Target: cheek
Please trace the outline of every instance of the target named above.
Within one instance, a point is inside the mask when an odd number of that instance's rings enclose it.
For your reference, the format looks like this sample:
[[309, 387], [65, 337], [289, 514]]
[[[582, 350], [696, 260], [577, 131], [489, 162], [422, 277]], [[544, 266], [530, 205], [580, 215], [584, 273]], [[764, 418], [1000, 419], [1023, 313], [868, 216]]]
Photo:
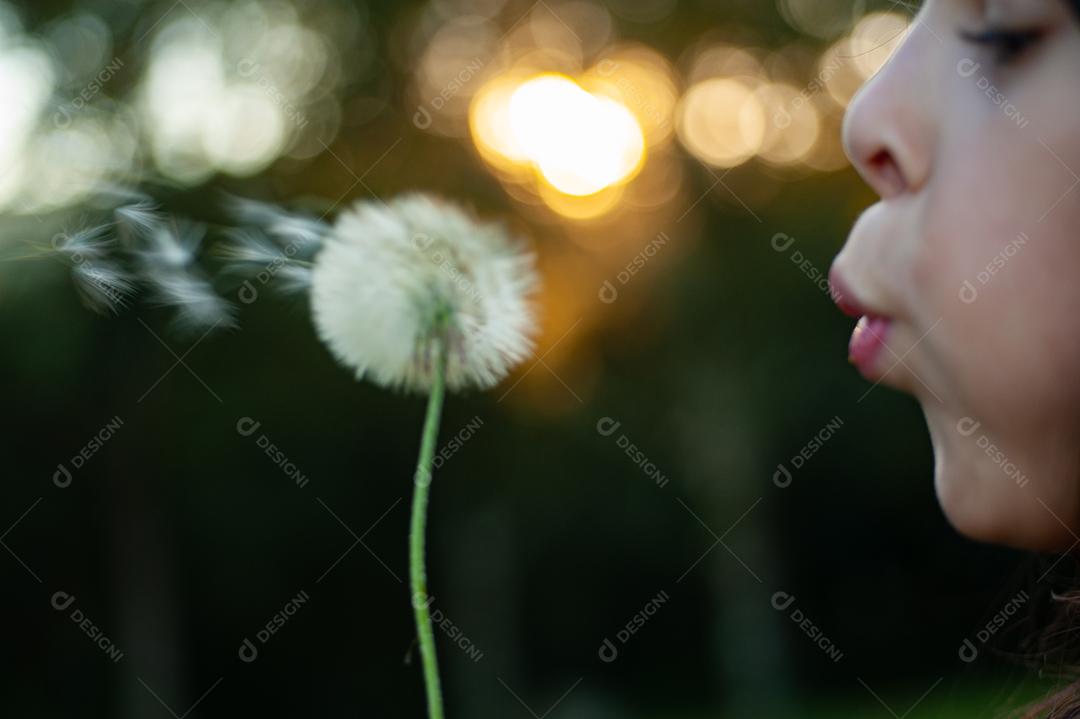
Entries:
[[[949, 386], [944, 388], [962, 410], [993, 424], [1047, 425], [1076, 414], [1080, 407], [1080, 190], [1077, 179], [1058, 159], [1080, 167], [1080, 133], [1046, 132], [1059, 146], [1051, 149], [1032, 121], [1027, 128], [1018, 128], [980, 97], [977, 104], [957, 107], [942, 129], [942, 140], [924, 210], [919, 250], [913, 262], [914, 305], [924, 328], [942, 320], [927, 342], [938, 373]], [[1058, 125], [1071, 125], [1071, 120], [1058, 116]]]
[[[1080, 524], [1080, 175], [1080, 125], [1060, 108], [1080, 106], [1080, 81], [1075, 89], [1034, 85], [1011, 99], [1030, 120], [1020, 129], [985, 97], [959, 95], [950, 102], [940, 125], [941, 136], [922, 214], [920, 240], [912, 262], [913, 306], [924, 329], [940, 319], [939, 327], [926, 339], [925, 358], [944, 397], [945, 405], [924, 403], [938, 461], [936, 476], [938, 494], [950, 520], [965, 534], [981, 539], [1050, 550], [1073, 540], [1053, 514], [1074, 527]], [[980, 423], [977, 433], [969, 435], [958, 432], [958, 422], [967, 416]], [[1076, 74], [1056, 71], [1043, 74], [1058, 81]]]

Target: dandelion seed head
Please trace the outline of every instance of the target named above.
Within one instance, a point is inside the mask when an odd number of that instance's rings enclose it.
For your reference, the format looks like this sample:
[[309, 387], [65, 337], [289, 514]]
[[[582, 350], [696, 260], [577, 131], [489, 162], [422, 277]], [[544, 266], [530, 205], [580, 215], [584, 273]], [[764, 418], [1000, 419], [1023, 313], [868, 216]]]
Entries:
[[380, 202], [363, 202], [342, 213], [317, 256], [312, 277], [312, 307], [317, 332], [339, 361], [380, 385], [424, 392], [432, 386], [437, 336], [443, 332], [448, 346], [447, 386], [452, 390], [493, 387], [531, 353], [535, 321], [529, 298], [538, 285], [533, 256], [516, 244], [500, 226], [478, 223], [457, 207], [423, 194], [410, 194], [384, 204]]

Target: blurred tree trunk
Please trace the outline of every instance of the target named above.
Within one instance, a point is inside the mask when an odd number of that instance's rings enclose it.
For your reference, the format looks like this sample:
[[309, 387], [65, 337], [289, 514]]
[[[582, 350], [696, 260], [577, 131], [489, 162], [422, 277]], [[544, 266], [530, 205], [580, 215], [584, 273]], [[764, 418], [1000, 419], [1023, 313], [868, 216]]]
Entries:
[[[110, 514], [108, 556], [115, 626], [119, 627], [119, 645], [125, 653], [121, 678], [115, 694], [120, 704], [117, 715], [126, 719], [141, 719], [160, 715], [164, 708], [141, 682], [145, 683], [178, 714], [184, 713], [185, 684], [180, 654], [174, 550], [171, 538], [170, 513], [163, 508], [163, 473], [157, 465], [161, 458], [153, 454], [151, 441], [134, 443], [129, 436], [124, 452], [111, 452], [107, 490]], [[148, 406], [165, 401], [166, 379], [141, 403], [136, 402], [159, 377], [155, 372], [162, 365], [152, 337], [138, 338], [139, 327], [133, 323], [114, 322], [128, 332], [113, 338], [113, 396], [123, 398], [120, 413], [130, 432], [160, 441], [160, 432], [143, 430], [154, 420]], [[149, 371], [131, 371], [137, 367], [156, 368]]]

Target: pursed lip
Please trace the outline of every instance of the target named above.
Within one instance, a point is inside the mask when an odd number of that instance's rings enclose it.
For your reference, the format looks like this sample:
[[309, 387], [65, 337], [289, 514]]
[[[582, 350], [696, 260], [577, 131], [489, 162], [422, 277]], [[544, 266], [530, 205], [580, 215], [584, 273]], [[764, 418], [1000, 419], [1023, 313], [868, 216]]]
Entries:
[[857, 318], [864, 316], [877, 314], [859, 301], [835, 266], [830, 271], [829, 277], [830, 293], [837, 307], [846, 315]]
[[878, 365], [882, 352], [887, 348], [886, 341], [894, 320], [883, 313], [871, 309], [856, 297], [847, 283], [834, 266], [829, 274], [830, 292], [838, 308], [848, 316], [860, 318], [850, 338], [848, 349], [848, 359], [867, 379], [876, 380], [880, 378]]

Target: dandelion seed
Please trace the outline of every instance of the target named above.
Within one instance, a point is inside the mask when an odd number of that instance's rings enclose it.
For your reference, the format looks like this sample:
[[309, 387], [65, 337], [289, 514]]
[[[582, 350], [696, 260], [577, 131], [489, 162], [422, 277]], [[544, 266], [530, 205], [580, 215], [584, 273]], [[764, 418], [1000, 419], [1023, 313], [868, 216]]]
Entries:
[[318, 220], [301, 216], [289, 215], [284, 215], [273, 222], [267, 228], [271, 235], [287, 246], [291, 246], [301, 249], [317, 247], [330, 230], [330, 226]]
[[309, 292], [312, 286], [313, 276], [313, 271], [310, 267], [306, 267], [294, 264], [290, 264], [281, 268], [275, 278], [275, 289], [284, 294], [299, 294]]
[[198, 248], [204, 237], [206, 229], [204, 225], [180, 219], [174, 221], [172, 226], [161, 224], [154, 226], [148, 237], [149, 249], [140, 252], [141, 262], [151, 271], [162, 268], [178, 269], [186, 267], [194, 261]]
[[117, 207], [114, 211], [117, 221], [137, 235], [150, 235], [158, 229], [162, 221], [162, 217], [157, 204], [148, 199], [141, 199], [133, 203]]
[[235, 308], [219, 296], [207, 280], [191, 269], [183, 270], [160, 268], [149, 273], [147, 279], [153, 288], [152, 301], [161, 306], [175, 307], [177, 311], [173, 321], [179, 331], [188, 333], [217, 326], [235, 327]]
[[155, 226], [147, 239], [149, 247], [138, 254], [144, 280], [151, 288], [151, 299], [156, 305], [172, 307], [177, 311], [173, 321], [179, 331], [188, 333], [217, 326], [235, 326], [234, 307], [219, 296], [210, 283], [194, 265], [199, 246], [205, 236], [206, 226], [183, 219], [176, 219], [170, 225], [162, 224]]
[[363, 202], [341, 214], [315, 260], [312, 295], [314, 321], [319, 334], [339, 361], [380, 385], [420, 391], [431, 390], [438, 341], [446, 343], [446, 383], [451, 390], [492, 387], [531, 352], [535, 322], [529, 300], [538, 283], [533, 259], [498, 226], [478, 224], [461, 209], [419, 193], [395, 199], [388, 204]]
[[77, 264], [85, 260], [103, 258], [109, 249], [114, 243], [114, 239], [107, 234], [111, 225], [100, 225], [91, 227], [86, 227], [71, 233], [63, 233], [54, 237], [53, 242], [54, 249]]
[[237, 267], [236, 265], [252, 265], [263, 266], [282, 261], [285, 257], [283, 251], [271, 242], [262, 231], [252, 228], [233, 229], [227, 232], [230, 242], [218, 248], [218, 254], [234, 263], [233, 270], [244, 272], [250, 271], [251, 267]]
[[329, 224], [313, 217], [290, 213], [275, 205], [230, 195], [226, 195], [227, 212], [237, 220], [238, 224], [264, 228], [271, 236], [287, 247], [292, 247], [296, 250], [317, 247], [331, 229]]
[[223, 192], [226, 212], [235, 219], [239, 225], [252, 225], [265, 226], [271, 224], [280, 218], [285, 213], [278, 207], [272, 204], [240, 197]]
[[72, 274], [77, 289], [84, 306], [101, 314], [117, 314], [122, 307], [126, 306], [128, 298], [135, 292], [135, 285], [127, 274], [114, 264], [106, 260], [98, 259], [83, 259], [74, 264]]

